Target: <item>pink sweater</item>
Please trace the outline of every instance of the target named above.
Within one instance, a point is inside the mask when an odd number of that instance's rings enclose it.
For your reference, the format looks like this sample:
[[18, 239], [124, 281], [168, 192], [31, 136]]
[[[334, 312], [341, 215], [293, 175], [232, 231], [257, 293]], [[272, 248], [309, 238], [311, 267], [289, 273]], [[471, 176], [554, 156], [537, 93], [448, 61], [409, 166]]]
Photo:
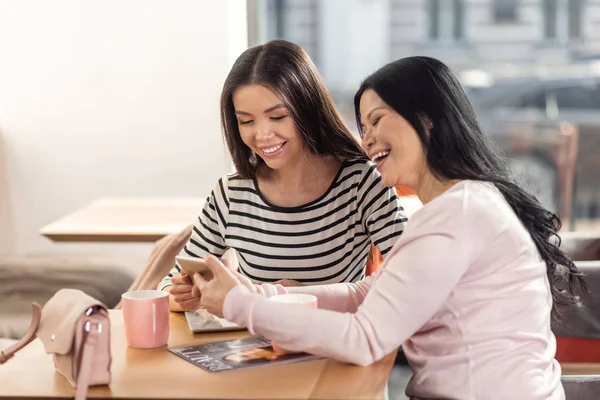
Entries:
[[[247, 326], [250, 332], [263, 334], [289, 350], [303, 351], [361, 365], [372, 364], [401, 345], [415, 373], [405, 393], [412, 398], [478, 399], [564, 399], [564, 391], [560, 382], [561, 368], [554, 358], [556, 342], [550, 327], [552, 301], [545, 267], [531, 238], [499, 191], [492, 184], [462, 181], [414, 213], [401, 237], [375, 275], [360, 282], [318, 286], [285, 288], [279, 285], [261, 284], [259, 295], [239, 286], [230, 291], [225, 300], [224, 315], [226, 319]], [[267, 296], [293, 292], [309, 293], [318, 296], [319, 309], [304, 308], [268, 301]]]

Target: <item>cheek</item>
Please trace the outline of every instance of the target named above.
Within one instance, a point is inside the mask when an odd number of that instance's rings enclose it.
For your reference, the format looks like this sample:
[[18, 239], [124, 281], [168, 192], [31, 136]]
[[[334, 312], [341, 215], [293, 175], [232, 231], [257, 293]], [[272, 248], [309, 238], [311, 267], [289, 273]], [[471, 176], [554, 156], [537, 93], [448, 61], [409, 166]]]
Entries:
[[254, 135], [245, 127], [238, 127], [241, 140], [246, 144], [246, 145], [251, 146], [252, 140]]
[[410, 150], [411, 159], [413, 166], [417, 167], [421, 167], [425, 161], [425, 156], [422, 145], [418, 137], [414, 134], [412, 134], [407, 141], [407, 146]]
[[277, 124], [273, 126], [273, 130], [281, 137], [287, 140], [292, 140], [300, 137], [295, 124], [292, 118], [288, 117], [283, 121], [278, 122]]
[[424, 161], [424, 157], [421, 144], [418, 138], [414, 138], [412, 132], [402, 132], [402, 134], [398, 135], [393, 144], [394, 157], [396, 166], [399, 169], [405, 172], [413, 170], [419, 169]]

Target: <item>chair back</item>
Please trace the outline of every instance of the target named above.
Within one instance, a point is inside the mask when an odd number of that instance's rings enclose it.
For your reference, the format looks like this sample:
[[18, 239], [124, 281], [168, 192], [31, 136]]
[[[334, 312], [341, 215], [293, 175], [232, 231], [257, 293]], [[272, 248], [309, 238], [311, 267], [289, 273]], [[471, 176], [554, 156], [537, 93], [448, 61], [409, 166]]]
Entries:
[[565, 392], [565, 396], [566, 400], [592, 400], [600, 398], [600, 375], [563, 375], [561, 379]]
[[553, 323], [553, 331], [557, 338], [557, 344], [556, 359], [560, 362], [600, 362], [600, 234], [576, 232], [568, 232], [561, 234], [562, 240], [561, 247], [574, 261], [580, 271], [584, 274], [589, 293], [582, 296], [582, 308], [572, 307], [565, 310], [562, 319], [558, 322]]

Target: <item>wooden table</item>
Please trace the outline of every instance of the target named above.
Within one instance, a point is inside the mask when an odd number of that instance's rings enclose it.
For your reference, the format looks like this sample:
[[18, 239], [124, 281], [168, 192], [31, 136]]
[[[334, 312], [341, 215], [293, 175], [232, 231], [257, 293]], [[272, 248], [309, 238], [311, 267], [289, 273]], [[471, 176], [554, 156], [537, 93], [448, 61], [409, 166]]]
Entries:
[[[88, 394], [88, 398], [153, 399], [203, 399], [208, 398], [275, 399], [381, 399], [395, 358], [395, 351], [370, 367], [360, 367], [341, 363], [327, 359], [251, 369], [213, 373], [209, 373], [169, 352], [166, 347], [145, 350], [128, 348], [125, 339], [121, 310], [111, 310], [112, 382], [110, 386], [92, 387]], [[74, 390], [66, 380], [54, 370], [51, 356], [45, 354], [40, 340], [36, 340], [0, 368], [0, 399], [28, 398], [73, 398]], [[169, 346], [205, 343], [248, 336], [248, 331], [192, 335], [182, 314], [172, 313]]]
[[194, 223], [200, 214], [205, 201], [205, 198], [102, 198], [41, 228], [40, 233], [44, 236], [56, 242], [154, 242], [169, 234], [180, 231], [189, 225]]

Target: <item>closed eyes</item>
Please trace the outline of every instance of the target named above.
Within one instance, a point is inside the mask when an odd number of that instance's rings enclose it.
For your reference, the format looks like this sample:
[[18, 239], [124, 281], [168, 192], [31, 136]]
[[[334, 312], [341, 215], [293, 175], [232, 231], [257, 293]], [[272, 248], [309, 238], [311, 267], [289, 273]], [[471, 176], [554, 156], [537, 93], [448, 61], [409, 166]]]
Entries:
[[[273, 121], [280, 121], [288, 117], [288, 115], [283, 115], [285, 116], [270, 117], [270, 120]], [[239, 124], [242, 125], [249, 125], [255, 121], [252, 120], [244, 120], [246, 121], [239, 120]]]

